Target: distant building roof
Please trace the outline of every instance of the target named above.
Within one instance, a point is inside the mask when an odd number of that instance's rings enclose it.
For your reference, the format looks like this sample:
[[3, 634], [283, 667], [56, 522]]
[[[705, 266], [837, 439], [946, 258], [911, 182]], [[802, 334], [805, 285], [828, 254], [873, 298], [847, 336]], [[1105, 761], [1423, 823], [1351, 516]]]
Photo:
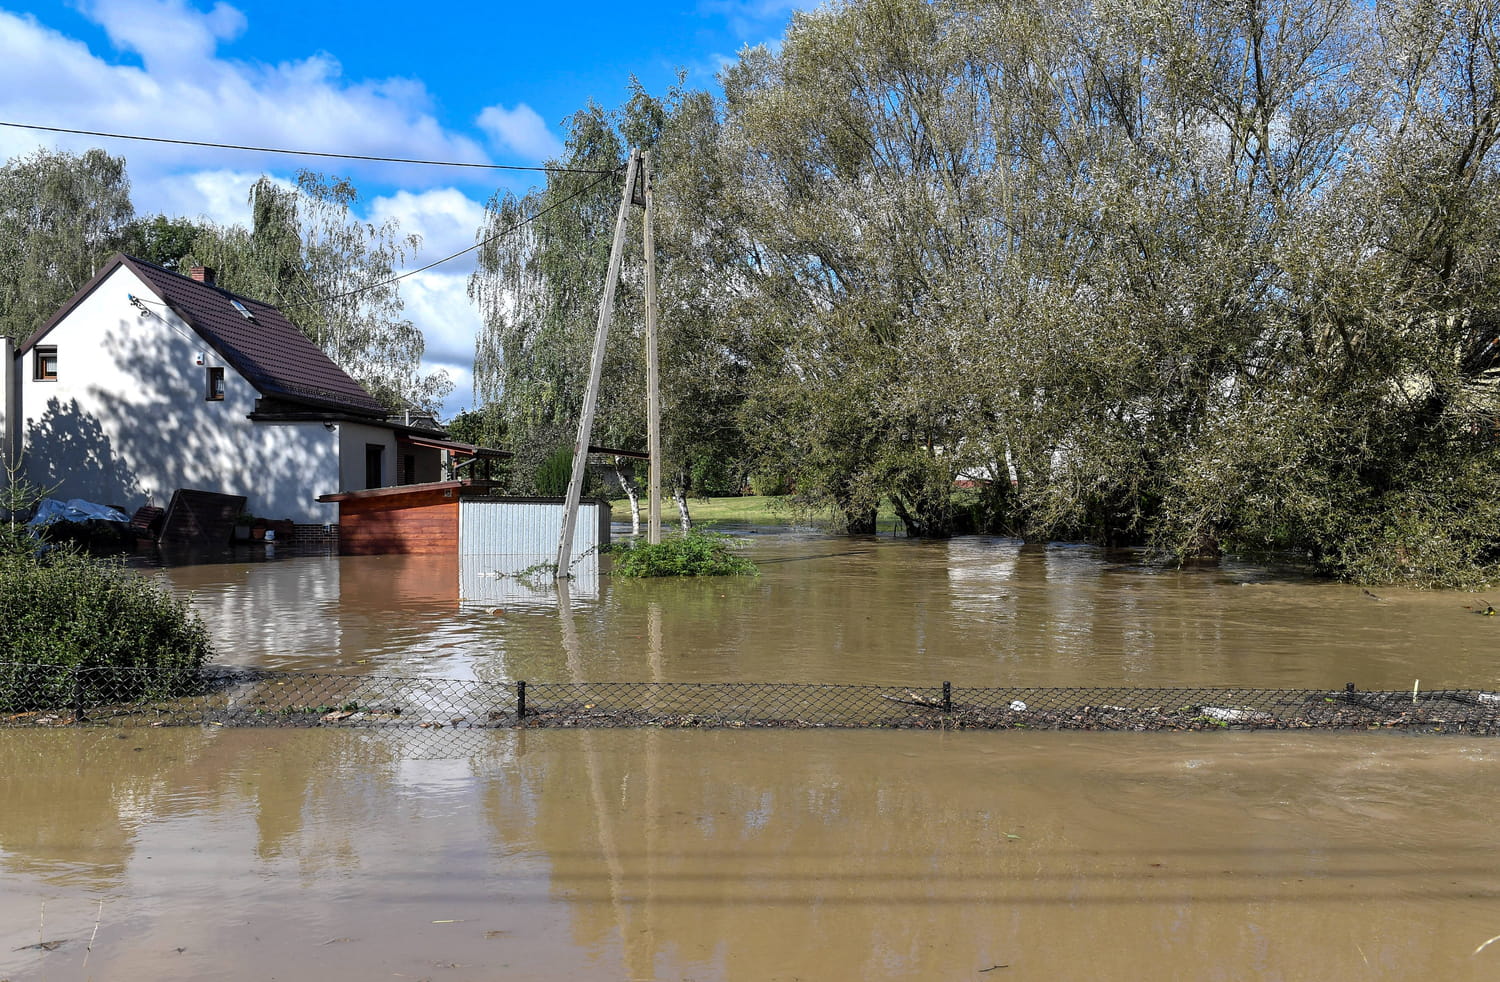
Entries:
[[38, 331], [20, 345], [21, 353], [33, 346], [120, 265], [128, 267], [267, 400], [266, 409], [311, 408], [384, 419], [387, 410], [273, 306], [179, 274], [142, 260], [118, 253]]

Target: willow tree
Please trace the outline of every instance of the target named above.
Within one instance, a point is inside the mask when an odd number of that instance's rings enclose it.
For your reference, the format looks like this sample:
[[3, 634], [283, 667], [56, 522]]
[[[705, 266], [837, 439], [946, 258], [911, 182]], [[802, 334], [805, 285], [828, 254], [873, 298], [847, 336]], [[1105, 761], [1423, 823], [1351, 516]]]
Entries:
[[[617, 177], [625, 149], [602, 109], [591, 105], [570, 118], [566, 154], [543, 188], [520, 198], [508, 193], [498, 194], [487, 203], [476, 272], [470, 280], [469, 293], [479, 307], [484, 325], [476, 342], [475, 395], [481, 406], [499, 403], [516, 458], [515, 473], [522, 482], [559, 448], [570, 445], [587, 383], [591, 349], [620, 191]], [[604, 433], [622, 417], [608, 408], [618, 390], [622, 334], [628, 334], [634, 302], [627, 282], [618, 295], [614, 335], [599, 419]]]
[[133, 212], [124, 159], [94, 148], [80, 155], [43, 149], [7, 161], [0, 169], [0, 334], [19, 340], [39, 328], [61, 304], [92, 277], [98, 267], [119, 245]]
[[995, 443], [975, 435], [971, 425], [991, 412], [975, 389], [962, 384], [967, 372], [961, 338], [983, 271], [1002, 229], [992, 209], [987, 176], [995, 170], [996, 143], [974, 22], [955, 7], [905, 0], [831, 5], [795, 18], [779, 52], [751, 50], [725, 76], [727, 126], [745, 236], [754, 243], [753, 275], [765, 306], [764, 329], [776, 332], [776, 361], [759, 367], [750, 413], [759, 450], [793, 475], [800, 492], [835, 508], [849, 530], [870, 532], [881, 496], [889, 498], [911, 534], [946, 535], [955, 529], [951, 492], [955, 478], [970, 468], [996, 469]]
[[[614, 221], [621, 191], [617, 176], [629, 146], [653, 152], [660, 296], [664, 480], [686, 522], [689, 494], [740, 486], [746, 466], [737, 413], [742, 397], [745, 321], [725, 283], [733, 277], [729, 242], [715, 232], [723, 178], [717, 166], [718, 120], [712, 98], [676, 87], [663, 99], [634, 84], [629, 102], [613, 114], [593, 106], [570, 119], [566, 154], [544, 188], [522, 198], [501, 194], [490, 201], [478, 269], [469, 289], [486, 322], [476, 346], [476, 398], [501, 407], [517, 453], [539, 455], [570, 441], [581, 404]], [[645, 448], [642, 212], [632, 209], [597, 418], [595, 442], [625, 448]]]

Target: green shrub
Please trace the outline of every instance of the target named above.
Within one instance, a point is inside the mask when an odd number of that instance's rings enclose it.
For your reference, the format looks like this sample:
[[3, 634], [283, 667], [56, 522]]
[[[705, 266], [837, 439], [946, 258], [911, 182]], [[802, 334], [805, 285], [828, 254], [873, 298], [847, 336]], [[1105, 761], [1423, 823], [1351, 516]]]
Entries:
[[750, 490], [754, 495], [771, 497], [787, 495], [791, 490], [791, 482], [787, 476], [779, 470], [769, 469], [763, 469], [752, 472], [748, 479]]
[[545, 497], [562, 497], [566, 495], [571, 478], [573, 462], [573, 449], [569, 447], [560, 447], [545, 459], [538, 467], [535, 474], [535, 484], [538, 495]]
[[125, 568], [120, 562], [65, 552], [38, 559], [29, 554], [0, 555], [0, 711], [64, 708], [81, 699], [89, 705], [143, 698], [162, 698], [191, 692], [198, 683], [198, 669], [213, 654], [206, 629], [187, 604], [148, 578]]
[[732, 552], [732, 540], [727, 536], [716, 533], [693, 531], [667, 537], [657, 545], [650, 545], [638, 540], [619, 543], [611, 550], [615, 555], [613, 573], [628, 578], [720, 576], [729, 575], [756, 575], [758, 571], [751, 561]]

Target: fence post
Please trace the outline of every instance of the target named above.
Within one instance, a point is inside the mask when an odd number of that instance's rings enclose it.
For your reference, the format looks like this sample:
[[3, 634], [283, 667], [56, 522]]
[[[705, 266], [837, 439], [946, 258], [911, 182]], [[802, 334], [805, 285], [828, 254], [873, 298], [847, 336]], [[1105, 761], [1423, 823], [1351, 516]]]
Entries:
[[951, 682], [945, 680], [942, 684], [942, 708], [944, 712], [952, 712], [951, 686]]
[[73, 675], [73, 699], [74, 723], [79, 723], [85, 721], [83, 674], [86, 669], [75, 665]]
[[516, 686], [517, 698], [517, 721], [519, 725], [526, 713], [526, 682], [523, 680], [517, 680]]

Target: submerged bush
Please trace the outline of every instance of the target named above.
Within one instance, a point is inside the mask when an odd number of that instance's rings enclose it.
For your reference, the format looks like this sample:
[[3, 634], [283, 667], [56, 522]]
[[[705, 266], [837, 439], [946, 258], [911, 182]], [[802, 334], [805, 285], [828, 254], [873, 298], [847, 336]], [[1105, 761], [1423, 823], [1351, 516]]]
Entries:
[[197, 684], [198, 670], [213, 651], [206, 629], [185, 602], [146, 577], [125, 568], [122, 563], [70, 553], [57, 553], [42, 557], [14, 552], [0, 556], [0, 710], [15, 711], [69, 707], [79, 700], [94, 704], [141, 698], [167, 697], [188, 692]]
[[638, 540], [622, 542], [612, 548], [615, 557], [613, 573], [628, 578], [720, 576], [731, 575], [755, 575], [758, 571], [751, 561], [732, 552], [732, 540], [724, 534], [696, 531], [666, 537], [656, 546]]

